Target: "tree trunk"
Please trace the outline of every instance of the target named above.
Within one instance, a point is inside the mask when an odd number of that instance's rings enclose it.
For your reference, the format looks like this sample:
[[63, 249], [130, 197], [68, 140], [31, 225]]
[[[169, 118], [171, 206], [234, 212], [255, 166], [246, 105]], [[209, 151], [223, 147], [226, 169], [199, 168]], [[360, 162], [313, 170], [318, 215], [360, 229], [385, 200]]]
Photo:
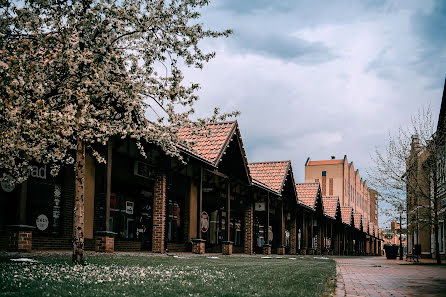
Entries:
[[85, 167], [85, 144], [80, 138], [77, 142], [76, 158], [75, 171], [75, 201], [74, 205], [73, 228], [73, 251], [72, 260], [74, 264], [83, 264], [84, 240], [84, 189]]

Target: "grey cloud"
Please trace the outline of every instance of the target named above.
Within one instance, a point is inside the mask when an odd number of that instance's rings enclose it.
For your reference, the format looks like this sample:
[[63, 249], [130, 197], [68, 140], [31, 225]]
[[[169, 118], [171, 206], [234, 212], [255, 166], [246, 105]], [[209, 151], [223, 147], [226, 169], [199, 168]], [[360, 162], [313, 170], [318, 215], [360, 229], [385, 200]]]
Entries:
[[309, 42], [294, 36], [290, 36], [283, 32], [270, 33], [239, 31], [234, 37], [235, 47], [239, 51], [241, 49], [246, 52], [259, 54], [299, 64], [321, 64], [335, 59], [336, 57], [332, 50], [320, 42]]
[[420, 51], [419, 59], [412, 65], [425, 74], [434, 77], [432, 78], [444, 77], [446, 73], [446, 2], [443, 0], [437, 0], [434, 5], [432, 11], [428, 13], [418, 12], [412, 18], [412, 23], [413, 31], [419, 39]]

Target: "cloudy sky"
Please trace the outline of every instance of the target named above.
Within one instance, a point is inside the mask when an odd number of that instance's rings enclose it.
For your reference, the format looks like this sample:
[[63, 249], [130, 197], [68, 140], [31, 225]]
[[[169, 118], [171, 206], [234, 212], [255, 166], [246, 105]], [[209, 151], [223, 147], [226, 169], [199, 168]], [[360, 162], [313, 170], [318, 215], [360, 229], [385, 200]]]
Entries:
[[198, 114], [210, 113], [215, 105], [226, 111], [240, 110], [241, 114], [238, 119], [249, 161], [292, 160], [296, 182], [304, 182], [304, 166], [307, 156], [314, 160], [327, 159], [333, 155], [340, 159], [346, 154], [363, 176], [370, 165], [370, 155], [376, 146], [384, 146], [389, 131], [394, 131], [421, 108], [429, 103], [437, 120], [446, 73], [446, 0], [411, 1], [407, 0], [324, 1], [248, 0], [215, 0], [203, 12], [203, 23], [214, 29], [232, 28], [235, 32], [230, 38], [203, 42], [203, 48], [216, 50], [218, 56], [201, 70], [186, 70], [186, 79], [202, 83], [201, 101], [198, 105]]

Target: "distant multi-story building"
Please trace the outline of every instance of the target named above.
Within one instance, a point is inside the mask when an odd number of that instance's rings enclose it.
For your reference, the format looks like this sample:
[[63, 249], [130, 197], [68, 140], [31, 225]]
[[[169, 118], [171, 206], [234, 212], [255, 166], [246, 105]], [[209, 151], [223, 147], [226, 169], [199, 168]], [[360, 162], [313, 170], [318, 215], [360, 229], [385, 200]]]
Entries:
[[[407, 158], [406, 170], [407, 178], [407, 195], [406, 199], [407, 207], [408, 248], [411, 252], [416, 245], [420, 245], [421, 252], [421, 256], [430, 257], [434, 256], [436, 250], [434, 210], [436, 205], [436, 211], [438, 215], [438, 248], [441, 255], [446, 254], [446, 238], [445, 231], [446, 209], [446, 80], [445, 82], [440, 112], [436, 131], [427, 147], [421, 145], [419, 135], [413, 135], [412, 138], [410, 154]], [[432, 166], [433, 159], [437, 166]], [[434, 197], [434, 192], [436, 188], [436, 200]]]
[[314, 161], [308, 158], [305, 165], [305, 183], [315, 182], [319, 182], [321, 186], [322, 195], [338, 196], [340, 201], [340, 206], [348, 206], [352, 207], [355, 213], [359, 213], [364, 218], [378, 226], [377, 191], [367, 188], [367, 182], [360, 177], [359, 170], [355, 170], [353, 162], [347, 162], [347, 155], [342, 159], [337, 159], [333, 157], [329, 160], [322, 160]]
[[[400, 224], [395, 222], [391, 222], [391, 229], [384, 232], [383, 235], [384, 244], [395, 245], [400, 245], [400, 236], [399, 232], [400, 228]], [[404, 250], [406, 247], [406, 234], [401, 234], [401, 240]]]

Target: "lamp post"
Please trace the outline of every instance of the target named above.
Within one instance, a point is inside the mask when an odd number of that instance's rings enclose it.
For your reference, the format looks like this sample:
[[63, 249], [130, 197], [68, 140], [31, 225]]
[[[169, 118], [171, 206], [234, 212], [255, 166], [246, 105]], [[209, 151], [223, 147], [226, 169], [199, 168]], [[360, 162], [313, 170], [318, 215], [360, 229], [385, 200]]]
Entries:
[[402, 260], [403, 260], [403, 253], [402, 236], [402, 215], [403, 209], [401, 204], [398, 208], [399, 214], [399, 224], [400, 222], [399, 231], [399, 259]]

